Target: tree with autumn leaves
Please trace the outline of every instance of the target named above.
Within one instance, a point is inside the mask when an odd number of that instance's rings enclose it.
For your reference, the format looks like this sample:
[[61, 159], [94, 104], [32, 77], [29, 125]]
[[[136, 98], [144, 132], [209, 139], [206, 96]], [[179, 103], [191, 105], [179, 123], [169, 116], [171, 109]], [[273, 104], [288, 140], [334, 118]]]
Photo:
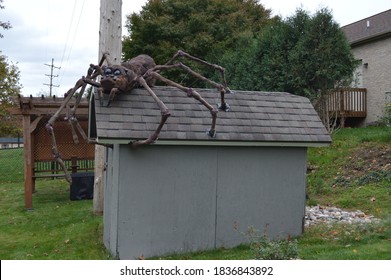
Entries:
[[[21, 86], [19, 82], [20, 76], [20, 72], [17, 66], [8, 60], [6, 56], [2, 54], [0, 49], [0, 137], [7, 136], [17, 136], [21, 131], [20, 121], [14, 116], [9, 113], [7, 110], [13, 106], [12, 97], [17, 96], [20, 92]], [[7, 22], [0, 21], [0, 27], [5, 30], [10, 29], [12, 25], [8, 22]], [[2, 4], [3, 0], [0, 0], [0, 9], [4, 9], [4, 6]], [[3, 36], [0, 32], [0, 38], [3, 38]]]

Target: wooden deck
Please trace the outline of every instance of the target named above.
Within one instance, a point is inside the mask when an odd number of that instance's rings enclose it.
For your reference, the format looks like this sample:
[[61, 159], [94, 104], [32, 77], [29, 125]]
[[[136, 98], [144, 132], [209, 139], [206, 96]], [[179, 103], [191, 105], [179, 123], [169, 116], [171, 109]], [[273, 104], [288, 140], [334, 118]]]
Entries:
[[335, 90], [330, 94], [328, 102], [328, 110], [330, 115], [341, 119], [342, 126], [346, 118], [365, 118], [367, 115], [367, 92], [366, 88], [347, 88], [345, 89]]

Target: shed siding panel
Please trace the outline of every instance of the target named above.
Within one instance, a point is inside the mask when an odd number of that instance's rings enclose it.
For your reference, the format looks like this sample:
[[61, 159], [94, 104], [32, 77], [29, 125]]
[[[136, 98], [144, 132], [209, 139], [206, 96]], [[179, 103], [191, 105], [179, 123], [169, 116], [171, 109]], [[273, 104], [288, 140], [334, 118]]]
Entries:
[[105, 182], [104, 205], [104, 235], [103, 237], [105, 246], [109, 249], [113, 256], [118, 256], [118, 217], [119, 203], [118, 199], [120, 195], [121, 190], [119, 182], [119, 165], [121, 159], [119, 155], [119, 145], [114, 145], [114, 149], [108, 149], [107, 159], [110, 163], [107, 168], [105, 173], [105, 177], [106, 183]]
[[219, 177], [218, 181], [217, 218], [217, 234], [216, 247], [231, 247], [247, 241], [249, 237], [244, 234], [251, 227], [260, 231], [259, 234], [266, 234], [272, 238], [301, 235], [302, 230], [300, 226], [305, 213], [305, 190], [306, 148], [270, 148], [260, 147], [258, 148], [230, 149], [219, 160], [218, 169]]
[[170, 252], [183, 252], [214, 248], [215, 224], [215, 188], [216, 154], [212, 148], [203, 149], [180, 147], [154, 147], [150, 146], [139, 149], [133, 149], [121, 144], [121, 157], [126, 160], [126, 164], [120, 166], [120, 175], [122, 179], [120, 183], [119, 212], [119, 223], [118, 234], [119, 238], [118, 251], [121, 259], [133, 259], [141, 255], [149, 256], [166, 254]]

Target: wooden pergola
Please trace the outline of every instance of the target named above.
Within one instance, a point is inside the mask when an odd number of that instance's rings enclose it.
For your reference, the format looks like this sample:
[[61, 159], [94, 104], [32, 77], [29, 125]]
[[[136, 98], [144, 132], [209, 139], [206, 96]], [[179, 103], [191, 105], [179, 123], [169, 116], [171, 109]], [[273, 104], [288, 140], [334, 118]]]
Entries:
[[[50, 117], [57, 111], [65, 98], [51, 97], [27, 97], [19, 96], [14, 99], [16, 107], [11, 109], [11, 113], [22, 116], [23, 122], [24, 156], [24, 185], [25, 209], [32, 209], [32, 195], [35, 190], [35, 182], [36, 178], [45, 178], [64, 177], [63, 173], [56, 165], [52, 153], [52, 149], [51, 140], [45, 126]], [[54, 130], [59, 151], [61, 156], [70, 172], [74, 173], [81, 170], [90, 170], [94, 167], [83, 165], [80, 163], [87, 160], [93, 161], [95, 153], [94, 144], [91, 144], [78, 133], [79, 143], [74, 143], [70, 124], [65, 118], [68, 109], [74, 105], [74, 101], [71, 101], [67, 107], [62, 111], [60, 116], [54, 125]], [[76, 112], [76, 116], [81, 126], [86, 134], [88, 129], [88, 103], [87, 99], [83, 99]]]

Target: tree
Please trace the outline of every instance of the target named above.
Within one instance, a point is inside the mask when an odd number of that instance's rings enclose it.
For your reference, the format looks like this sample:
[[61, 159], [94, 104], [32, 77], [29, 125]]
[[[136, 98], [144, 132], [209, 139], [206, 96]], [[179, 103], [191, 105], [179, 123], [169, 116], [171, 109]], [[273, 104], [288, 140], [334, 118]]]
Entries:
[[[142, 53], [150, 54], [160, 64], [165, 63], [178, 49], [182, 49], [194, 55], [225, 67], [227, 79], [231, 88], [247, 90], [285, 91], [295, 94], [309, 97], [314, 104], [319, 104], [319, 114], [327, 127], [329, 118], [325, 104], [329, 91], [350, 78], [357, 64], [351, 52], [348, 41], [339, 26], [333, 19], [331, 12], [326, 8], [319, 10], [312, 16], [304, 9], [297, 9], [294, 15], [285, 19], [277, 17], [270, 18], [270, 12], [254, 0], [150, 0], [139, 14], [134, 13], [128, 17], [127, 26], [129, 34], [123, 41], [124, 58], [128, 59]], [[176, 71], [167, 77], [192, 83], [192, 87], [201, 85], [185, 75]], [[211, 76], [212, 74], [194, 64], [189, 65], [197, 71]]]
[[226, 69], [227, 78], [232, 88], [244, 90], [264, 90], [283, 91], [285, 88], [286, 67], [285, 66], [290, 47], [287, 41], [287, 35], [282, 34], [288, 34], [287, 28], [279, 18], [275, 18], [269, 25], [265, 27], [261, 35], [255, 38], [248, 36], [237, 40], [237, 45], [234, 51], [224, 53], [222, 63]]
[[[319, 114], [327, 127], [329, 119], [328, 112], [325, 105], [329, 91], [350, 78], [357, 65], [357, 62], [351, 52], [349, 44], [343, 32], [333, 18], [329, 10], [325, 8], [318, 11], [312, 16], [302, 9], [297, 9], [295, 15], [284, 19], [277, 19], [271, 22], [258, 38], [247, 44], [249, 49], [240, 51], [243, 56], [233, 55], [224, 58], [226, 67], [227, 77], [233, 88], [252, 90], [285, 91], [310, 98], [316, 106]], [[231, 77], [232, 72], [235, 76]]]
[[[0, 50], [0, 136], [16, 136], [21, 131], [20, 124], [17, 119], [9, 113], [7, 109], [13, 106], [12, 97], [18, 95], [20, 92], [21, 86], [19, 82], [20, 77], [20, 73], [16, 65], [8, 61], [6, 56], [2, 55], [2, 53]], [[6, 30], [11, 28], [11, 24], [8, 22], [4, 22], [0, 21], [0, 27]], [[4, 0], [0, 0], [0, 10], [5, 8], [2, 4]], [[0, 32], [0, 38], [4, 37]]]
[[[1, 27], [5, 30], [10, 29], [12, 27], [10, 23], [11, 22], [6, 22], [0, 21], [0, 27]], [[0, 0], [0, 9], [4, 9], [5, 7], [2, 5], [3, 1], [4, 0]], [[3, 38], [3, 36], [0, 32], [0, 38]]]
[[[350, 46], [344, 34], [337, 23], [333, 21], [332, 15], [328, 9], [321, 9], [312, 17], [304, 27], [304, 35], [297, 42], [295, 47], [291, 52], [289, 60], [296, 75], [293, 79], [297, 76], [301, 76], [307, 85], [306, 92], [301, 92], [311, 98], [315, 94], [316, 99], [316, 92], [320, 90], [324, 92], [335, 87], [340, 82], [350, 77], [357, 65], [357, 63], [350, 49]], [[298, 85], [303, 87], [303, 84]]]
[[[152, 56], [158, 64], [163, 64], [173, 56], [177, 50], [181, 49], [193, 55], [213, 63], [220, 64], [220, 60], [225, 52], [234, 50], [237, 45], [237, 40], [244, 36], [256, 37], [270, 19], [270, 10], [266, 9], [255, 0], [149, 0], [140, 13], [134, 13], [128, 16], [126, 26], [130, 34], [123, 39], [123, 51], [124, 59], [128, 59], [143, 53]], [[205, 74], [206, 69], [202, 69], [199, 65], [188, 63], [192, 68]], [[187, 77], [175, 72], [176, 79], [184, 79], [188, 81]], [[174, 74], [167, 74], [169, 78], [173, 78]]]
[[17, 96], [20, 92], [21, 86], [19, 83], [20, 73], [16, 65], [9, 63], [6, 56], [2, 55], [0, 50], [0, 136], [6, 136], [11, 135], [15, 136], [21, 131], [20, 124], [17, 119], [8, 112], [7, 109], [13, 106], [12, 97]]
[[330, 128], [330, 117], [327, 108], [328, 97], [331, 90], [342, 85], [351, 78], [358, 64], [351, 51], [350, 46], [344, 34], [337, 23], [333, 21], [330, 11], [326, 9], [322, 9], [313, 16], [310, 23], [307, 27], [306, 34], [298, 43], [291, 61], [297, 67], [298, 63], [306, 62], [301, 70], [300, 76], [304, 76], [307, 83], [306, 94], [316, 102], [316, 107], [321, 118], [326, 127]]

